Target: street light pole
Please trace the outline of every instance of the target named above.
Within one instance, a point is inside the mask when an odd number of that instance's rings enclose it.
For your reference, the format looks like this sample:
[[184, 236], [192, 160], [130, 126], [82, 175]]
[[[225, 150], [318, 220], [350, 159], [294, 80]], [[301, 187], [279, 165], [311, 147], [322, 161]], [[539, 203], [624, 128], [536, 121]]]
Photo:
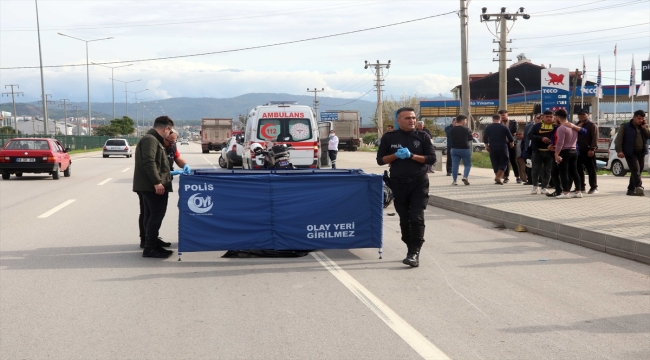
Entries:
[[520, 83], [524, 90], [525, 110], [526, 116], [526, 124], [528, 121], [527, 102], [526, 94], [527, 92], [525, 87], [521, 82], [519, 78], [515, 78], [516, 81]]
[[116, 79], [113, 80], [120, 82], [121, 82], [125, 84], [125, 91], [124, 89], [125, 94], [125, 98], [126, 112], [125, 116], [129, 117], [128, 116], [128, 83], [141, 81], [142, 79], [135, 80], [131, 81], [124, 81]]
[[89, 131], [88, 136], [90, 136], [92, 131], [91, 121], [92, 121], [90, 97], [89, 76], [89, 66], [88, 43], [90, 42], [113, 39], [115, 37], [102, 38], [89, 40], [85, 40], [61, 33], [60, 32], [57, 34], [64, 36], [72, 38], [81, 41], [85, 42], [86, 47], [87, 73], [87, 91], [88, 113], [88, 127]]
[[[143, 105], [143, 109], [144, 107], [141, 117], [142, 115], [142, 122], [143, 128], [145, 125], [144, 123], [145, 121], [144, 117], [145, 113], [146, 105]], [[138, 124], [138, 120], [136, 117], [136, 135], [137, 135], [139, 131]], [[140, 99], [139, 98], [139, 102], [143, 102], [142, 101], [147, 99], [151, 99], [153, 97], [149, 97]]]
[[114, 69], [117, 68], [130, 66], [134, 65], [132, 64], [117, 66], [113, 67], [95, 63], [93, 62], [94, 65], [98, 65], [103, 67], [110, 68], [111, 70], [112, 90], [113, 111], [113, 119], [116, 119], [115, 114], [115, 102], [114, 83]]
[[[148, 90], [150, 89], [144, 89], [139, 91], [131, 92], [129, 93], [133, 93], [135, 94], [136, 104], [136, 130], [137, 128], [138, 110], [138, 103], [137, 94], [141, 92], [143, 92]], [[126, 90], [124, 91], [128, 94], [129, 92], [127, 91]]]

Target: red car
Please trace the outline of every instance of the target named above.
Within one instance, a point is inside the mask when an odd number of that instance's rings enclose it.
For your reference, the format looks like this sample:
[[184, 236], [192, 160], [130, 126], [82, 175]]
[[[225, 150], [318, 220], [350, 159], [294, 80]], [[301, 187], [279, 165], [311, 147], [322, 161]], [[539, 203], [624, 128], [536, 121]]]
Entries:
[[25, 173], [48, 173], [52, 175], [53, 179], [58, 180], [61, 170], [66, 178], [71, 175], [71, 159], [68, 153], [69, 148], [64, 149], [56, 139], [42, 138], [13, 138], [7, 142], [0, 152], [0, 172], [3, 180], [8, 180], [11, 174], [15, 174], [16, 177], [21, 177]]

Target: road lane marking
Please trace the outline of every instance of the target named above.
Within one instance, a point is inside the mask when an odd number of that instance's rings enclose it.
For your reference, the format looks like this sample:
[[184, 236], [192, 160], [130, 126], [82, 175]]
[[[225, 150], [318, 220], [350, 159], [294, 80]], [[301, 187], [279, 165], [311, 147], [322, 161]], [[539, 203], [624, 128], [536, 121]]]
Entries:
[[75, 199], [70, 199], [48, 211], [38, 216], [37, 218], [46, 218], [50, 216], [60, 210], [67, 206], [77, 200]]
[[109, 178], [97, 184], [98, 185], [103, 185], [112, 180], [112, 178]]
[[202, 156], [209, 164], [215, 168], [217, 168], [215, 165], [204, 156]]
[[126, 168], [120, 172], [125, 172], [131, 169], [129, 168]]
[[319, 251], [311, 252], [311, 255], [333, 275], [346, 287], [365, 305], [372, 311], [421, 356], [425, 359], [430, 360], [450, 360], [445, 354], [402, 318], [385, 304], [327, 256]]

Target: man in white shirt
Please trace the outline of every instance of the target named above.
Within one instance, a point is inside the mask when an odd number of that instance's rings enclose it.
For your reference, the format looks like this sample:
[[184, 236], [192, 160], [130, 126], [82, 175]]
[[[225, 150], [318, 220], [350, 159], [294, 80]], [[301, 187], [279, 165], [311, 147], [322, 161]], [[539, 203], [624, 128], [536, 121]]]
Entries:
[[338, 138], [335, 134], [335, 130], [330, 130], [328, 148], [328, 153], [331, 164], [331, 169], [336, 169], [336, 161], [338, 150], [339, 139]]

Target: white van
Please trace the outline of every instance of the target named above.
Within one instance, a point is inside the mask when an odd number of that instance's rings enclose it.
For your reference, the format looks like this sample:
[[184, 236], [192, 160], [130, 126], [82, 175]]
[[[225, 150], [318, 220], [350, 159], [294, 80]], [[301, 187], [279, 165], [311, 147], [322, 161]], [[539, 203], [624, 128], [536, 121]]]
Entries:
[[[615, 134], [612, 139], [609, 150], [609, 155], [608, 162], [606, 168], [612, 171], [613, 175], [618, 176], [625, 176], [629, 170], [629, 168], [625, 158], [618, 158], [615, 148], [615, 141], [618, 134]], [[650, 172], [650, 155], [646, 155], [645, 158], [644, 171]], [[648, 145], [650, 149], [650, 139], [648, 139]]]
[[299, 105], [295, 102], [269, 102], [268, 104], [255, 107], [248, 115], [244, 139], [244, 148], [242, 159], [244, 169], [255, 169], [262, 168], [254, 160], [255, 156], [251, 149], [252, 144], [257, 143], [266, 148], [276, 144], [291, 144], [292, 146], [289, 151], [291, 163], [297, 168], [320, 168], [319, 157], [319, 135], [318, 126], [314, 114], [309, 106]]

